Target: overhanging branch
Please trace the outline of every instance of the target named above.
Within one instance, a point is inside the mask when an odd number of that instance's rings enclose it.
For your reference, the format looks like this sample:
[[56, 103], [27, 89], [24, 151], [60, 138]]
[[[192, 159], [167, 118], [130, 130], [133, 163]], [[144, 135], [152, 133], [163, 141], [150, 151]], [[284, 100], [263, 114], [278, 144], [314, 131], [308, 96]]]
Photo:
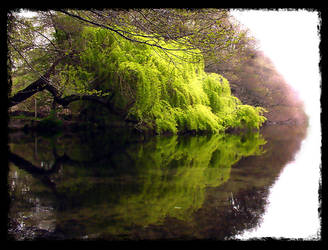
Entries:
[[53, 97], [55, 102], [65, 107], [66, 107], [72, 102], [80, 100], [84, 100], [96, 102], [103, 105], [109, 109], [113, 113], [120, 116], [124, 116], [124, 110], [119, 110], [112, 105], [111, 101], [114, 95], [113, 94], [108, 98], [96, 95], [80, 95], [76, 94], [64, 97], [62, 97], [61, 93], [48, 81], [49, 75], [49, 70], [47, 73], [31, 84], [24, 89], [15, 94], [14, 96], [9, 98], [9, 107], [14, 106], [22, 102], [30, 97], [35, 94], [44, 90], [49, 91]]

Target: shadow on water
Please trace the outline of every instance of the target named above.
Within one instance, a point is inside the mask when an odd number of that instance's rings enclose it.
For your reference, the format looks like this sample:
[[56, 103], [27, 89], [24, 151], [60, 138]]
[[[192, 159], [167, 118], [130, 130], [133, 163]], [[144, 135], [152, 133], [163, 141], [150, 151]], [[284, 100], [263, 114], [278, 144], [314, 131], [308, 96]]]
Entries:
[[105, 131], [89, 134], [64, 134], [46, 138], [36, 134], [13, 133], [9, 135], [10, 143], [8, 184], [10, 199], [8, 236], [16, 240], [51, 239], [103, 239], [107, 240], [174, 239], [226, 239], [242, 231], [256, 226], [264, 211], [268, 190], [286, 163], [291, 161], [305, 135], [305, 128], [290, 126], [267, 126], [261, 133], [256, 132], [241, 134], [218, 134], [214, 135], [155, 137], [145, 140], [132, 134], [119, 131]]

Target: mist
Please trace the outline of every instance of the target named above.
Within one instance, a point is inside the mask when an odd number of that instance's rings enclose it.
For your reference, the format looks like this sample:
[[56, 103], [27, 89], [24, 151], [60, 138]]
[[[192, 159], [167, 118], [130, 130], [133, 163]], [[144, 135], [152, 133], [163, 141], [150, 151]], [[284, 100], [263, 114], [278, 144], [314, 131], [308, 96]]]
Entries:
[[306, 113], [312, 115], [320, 110], [320, 78], [319, 63], [320, 59], [319, 46], [320, 39], [318, 29], [320, 22], [318, 13], [304, 10], [296, 11], [288, 11], [284, 10], [278, 11], [254, 10], [250, 11], [242, 11], [234, 10], [232, 13], [234, 17], [251, 30], [251, 32], [259, 41], [260, 48], [273, 62], [278, 71], [283, 75], [287, 82], [298, 94], [305, 104]]
[[[232, 15], [250, 30], [252, 35], [259, 41], [260, 50], [272, 60], [276, 69], [283, 77], [292, 90], [288, 98], [294, 98], [296, 102], [300, 101], [304, 103], [304, 108], [309, 120], [309, 126], [307, 130], [307, 136], [303, 142], [300, 150], [295, 157], [295, 160], [286, 166], [270, 192], [270, 198], [271, 202], [268, 206], [261, 225], [254, 230], [244, 233], [240, 238], [245, 239], [256, 237], [284, 237], [309, 239], [319, 235], [320, 227], [320, 220], [318, 212], [319, 203], [318, 190], [320, 181], [321, 153], [321, 127], [320, 118], [321, 108], [320, 103], [321, 87], [321, 79], [319, 67], [320, 57], [319, 49], [320, 37], [319, 33], [320, 21], [318, 12], [302, 10], [296, 11], [288, 11], [284, 10], [276, 11], [259, 10], [245, 11], [233, 10]], [[296, 180], [292, 185], [288, 182], [291, 178]], [[297, 190], [298, 196], [288, 190]], [[277, 204], [274, 200], [284, 201]]]

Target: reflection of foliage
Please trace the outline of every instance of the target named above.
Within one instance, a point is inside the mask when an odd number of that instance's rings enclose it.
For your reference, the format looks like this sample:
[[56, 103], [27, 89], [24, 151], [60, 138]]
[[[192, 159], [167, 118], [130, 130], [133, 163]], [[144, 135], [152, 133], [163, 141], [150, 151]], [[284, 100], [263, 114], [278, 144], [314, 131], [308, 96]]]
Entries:
[[[154, 138], [142, 144], [131, 144], [112, 154], [108, 154], [105, 159], [97, 162], [87, 161], [81, 161], [76, 164], [77, 160], [67, 160], [61, 170], [51, 178], [55, 183], [61, 209], [58, 211], [57, 224], [64, 225], [70, 220], [79, 221], [88, 233], [103, 232], [117, 235], [126, 232], [134, 225], [141, 226], [160, 224], [167, 216], [186, 221], [191, 219], [191, 214], [201, 207], [205, 199], [205, 187], [217, 187], [229, 179], [231, 166], [245, 156], [263, 154], [262, 145], [266, 143], [259, 133], [249, 133], [242, 135], [232, 135], [220, 134], [192, 137], [194, 136], [182, 137], [175, 136]], [[101, 151], [100, 147], [94, 148], [91, 137], [89, 143], [84, 143], [81, 152], [84, 156], [89, 149], [89, 156], [94, 156], [94, 151]], [[74, 148], [74, 158], [76, 159], [81, 143], [72, 144]], [[65, 138], [60, 140], [65, 145]], [[67, 159], [72, 159], [68, 152]]]
[[[259, 147], [265, 141], [259, 138], [257, 134], [250, 134], [242, 138], [239, 136], [215, 135], [208, 137], [190, 137], [178, 142], [179, 137], [171, 137], [153, 141], [141, 147], [138, 152], [134, 152], [133, 158], [136, 159], [136, 166], [139, 170], [142, 188], [140, 193], [121, 199], [119, 209], [123, 216], [131, 222], [144, 225], [158, 223], [167, 216], [171, 216], [184, 220], [188, 220], [193, 212], [201, 207], [204, 201], [205, 188], [210, 186], [214, 187], [219, 186], [223, 183], [228, 180], [231, 166], [243, 156], [251, 154], [259, 154], [261, 151]], [[135, 213], [135, 208], [140, 213]]]

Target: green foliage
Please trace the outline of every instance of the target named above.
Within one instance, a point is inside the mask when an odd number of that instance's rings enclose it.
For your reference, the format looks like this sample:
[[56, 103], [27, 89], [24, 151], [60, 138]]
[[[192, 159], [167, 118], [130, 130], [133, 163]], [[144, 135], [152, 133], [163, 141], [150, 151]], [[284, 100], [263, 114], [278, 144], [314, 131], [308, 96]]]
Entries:
[[[62, 79], [67, 82], [73, 81], [76, 86], [76, 91], [83, 91], [96, 89], [102, 93], [112, 92], [116, 94], [112, 101], [114, 106], [125, 111], [128, 119], [136, 121], [136, 128], [143, 130], [154, 130], [159, 134], [167, 132], [175, 133], [183, 131], [208, 131], [215, 132], [222, 131], [229, 127], [240, 126], [240, 122], [245, 120], [245, 125], [251, 128], [258, 128], [266, 120], [261, 114], [262, 110], [249, 106], [245, 106], [235, 97], [231, 95], [229, 83], [225, 78], [217, 74], [204, 72], [204, 63], [199, 53], [193, 53], [189, 51], [183, 51], [183, 47], [178, 47], [167, 42], [159, 41], [159, 45], [173, 50], [166, 51], [138, 43], [131, 42], [105, 29], [88, 27], [83, 30], [81, 36], [85, 41], [85, 46], [80, 55], [81, 65], [68, 67], [62, 75]], [[102, 84], [84, 85], [92, 79], [97, 79]]]
[[260, 107], [255, 107], [255, 108], [249, 105], [239, 105], [237, 111], [237, 120], [239, 123], [239, 125], [237, 123], [236, 126], [244, 126], [245, 126], [249, 128], [253, 128], [254, 127], [258, 129], [260, 125], [261, 124], [266, 120], [264, 116], [262, 116], [258, 115], [267, 111], [264, 108]]

